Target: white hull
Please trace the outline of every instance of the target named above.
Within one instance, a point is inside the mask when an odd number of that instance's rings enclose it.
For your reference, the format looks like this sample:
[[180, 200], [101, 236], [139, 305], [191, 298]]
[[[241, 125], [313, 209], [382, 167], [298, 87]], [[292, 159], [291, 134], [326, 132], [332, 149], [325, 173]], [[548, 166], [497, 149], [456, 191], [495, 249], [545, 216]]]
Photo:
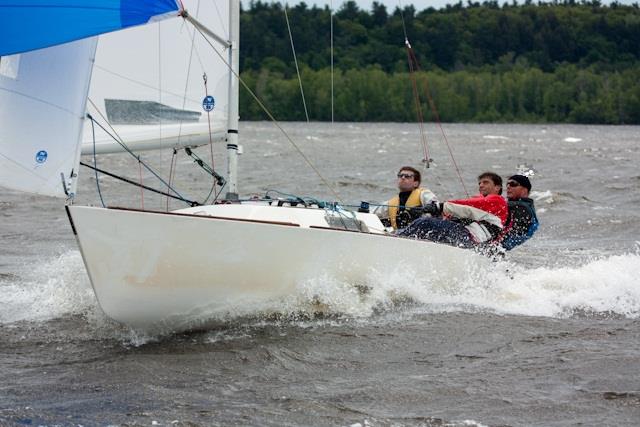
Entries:
[[383, 235], [376, 227], [380, 222], [372, 214], [357, 214], [370, 231], [365, 233], [326, 228], [325, 210], [285, 207], [230, 205], [216, 205], [185, 209], [177, 212], [161, 213], [73, 206], [68, 209], [90, 279], [101, 308], [112, 319], [137, 328], [159, 328], [176, 330], [197, 327], [199, 323], [245, 306], [260, 307], [295, 294], [297, 287], [317, 277], [329, 277], [359, 286], [366, 285], [371, 274], [391, 274], [398, 269], [415, 277], [443, 277], [449, 280], [462, 280], [469, 268], [469, 263], [485, 263], [486, 259], [470, 251], [447, 246]]

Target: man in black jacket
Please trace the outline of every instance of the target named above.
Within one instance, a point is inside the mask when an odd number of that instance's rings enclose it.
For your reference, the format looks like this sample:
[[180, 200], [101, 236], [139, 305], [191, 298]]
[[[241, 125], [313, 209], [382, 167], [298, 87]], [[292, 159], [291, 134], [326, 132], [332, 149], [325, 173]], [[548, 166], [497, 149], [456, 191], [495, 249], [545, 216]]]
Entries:
[[533, 200], [529, 197], [529, 193], [532, 187], [529, 178], [523, 175], [513, 175], [507, 181], [507, 194], [509, 210], [509, 214], [505, 228], [499, 240], [500, 245], [506, 250], [510, 250], [526, 241], [533, 236], [539, 225], [536, 214]]

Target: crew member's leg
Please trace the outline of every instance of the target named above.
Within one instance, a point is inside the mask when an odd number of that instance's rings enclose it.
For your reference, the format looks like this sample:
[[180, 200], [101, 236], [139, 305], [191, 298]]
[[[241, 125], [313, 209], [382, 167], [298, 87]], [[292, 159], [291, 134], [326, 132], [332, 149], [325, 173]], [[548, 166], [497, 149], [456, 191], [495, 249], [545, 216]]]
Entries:
[[473, 248], [475, 244], [469, 231], [461, 224], [456, 222], [445, 220], [438, 218], [424, 217], [418, 219], [402, 230], [398, 231], [399, 236], [409, 237], [443, 243], [466, 248]]

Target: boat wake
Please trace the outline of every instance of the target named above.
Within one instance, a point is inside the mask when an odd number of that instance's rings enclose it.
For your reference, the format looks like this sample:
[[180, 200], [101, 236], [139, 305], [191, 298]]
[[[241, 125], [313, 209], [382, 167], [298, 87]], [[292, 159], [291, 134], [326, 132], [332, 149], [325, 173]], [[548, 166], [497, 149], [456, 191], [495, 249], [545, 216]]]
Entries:
[[[202, 317], [224, 322], [250, 318], [312, 318], [318, 316], [364, 319], [409, 305], [431, 313], [458, 312], [464, 311], [561, 318], [580, 315], [615, 316], [630, 318], [640, 318], [640, 287], [637, 279], [640, 275], [640, 253], [604, 257], [589, 261], [575, 267], [550, 267], [528, 268], [507, 262], [497, 263], [491, 269], [470, 268], [464, 279], [453, 282], [444, 277], [419, 277], [407, 270], [398, 269], [386, 272], [372, 271], [365, 283], [348, 283], [323, 275], [300, 283], [295, 293], [285, 299], [240, 307], [230, 307], [223, 313], [199, 313]], [[93, 293], [79, 251], [70, 251], [19, 276], [0, 276], [0, 305], [4, 308], [0, 313], [0, 323], [5, 325], [22, 321], [41, 322], [63, 317], [82, 316], [95, 328], [113, 328], [115, 324], [102, 314]]]

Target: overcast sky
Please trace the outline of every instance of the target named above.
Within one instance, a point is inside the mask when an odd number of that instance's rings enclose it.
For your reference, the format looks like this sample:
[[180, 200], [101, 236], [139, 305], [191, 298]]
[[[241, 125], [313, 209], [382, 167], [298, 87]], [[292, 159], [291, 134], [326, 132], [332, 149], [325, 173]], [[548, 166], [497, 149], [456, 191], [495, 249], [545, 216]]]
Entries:
[[[384, 3], [387, 7], [388, 11], [392, 11], [400, 3], [404, 6], [411, 4], [415, 6], [416, 10], [420, 11], [429, 7], [440, 8], [448, 4], [453, 4], [457, 3], [457, 0], [378, 0], [379, 3]], [[370, 10], [373, 0], [355, 0], [361, 9]], [[315, 4], [320, 5], [331, 4], [330, 0], [306, 0], [305, 2], [309, 5]], [[302, 2], [299, 0], [278, 0], [282, 3], [287, 2], [290, 6]], [[333, 0], [333, 5], [335, 9], [339, 8], [345, 0]], [[618, 0], [618, 3], [625, 4], [631, 4], [635, 2], [640, 2], [640, 0]], [[603, 0], [602, 3], [607, 4], [611, 2], [610, 0]], [[519, 5], [520, 4], [524, 3], [524, 0], [518, 0]], [[506, 0], [498, 0], [501, 5]], [[248, 0], [246, 0], [242, 3], [248, 3]], [[462, 2], [466, 4], [466, 0]], [[483, 0], [475, 0], [481, 2]]]

